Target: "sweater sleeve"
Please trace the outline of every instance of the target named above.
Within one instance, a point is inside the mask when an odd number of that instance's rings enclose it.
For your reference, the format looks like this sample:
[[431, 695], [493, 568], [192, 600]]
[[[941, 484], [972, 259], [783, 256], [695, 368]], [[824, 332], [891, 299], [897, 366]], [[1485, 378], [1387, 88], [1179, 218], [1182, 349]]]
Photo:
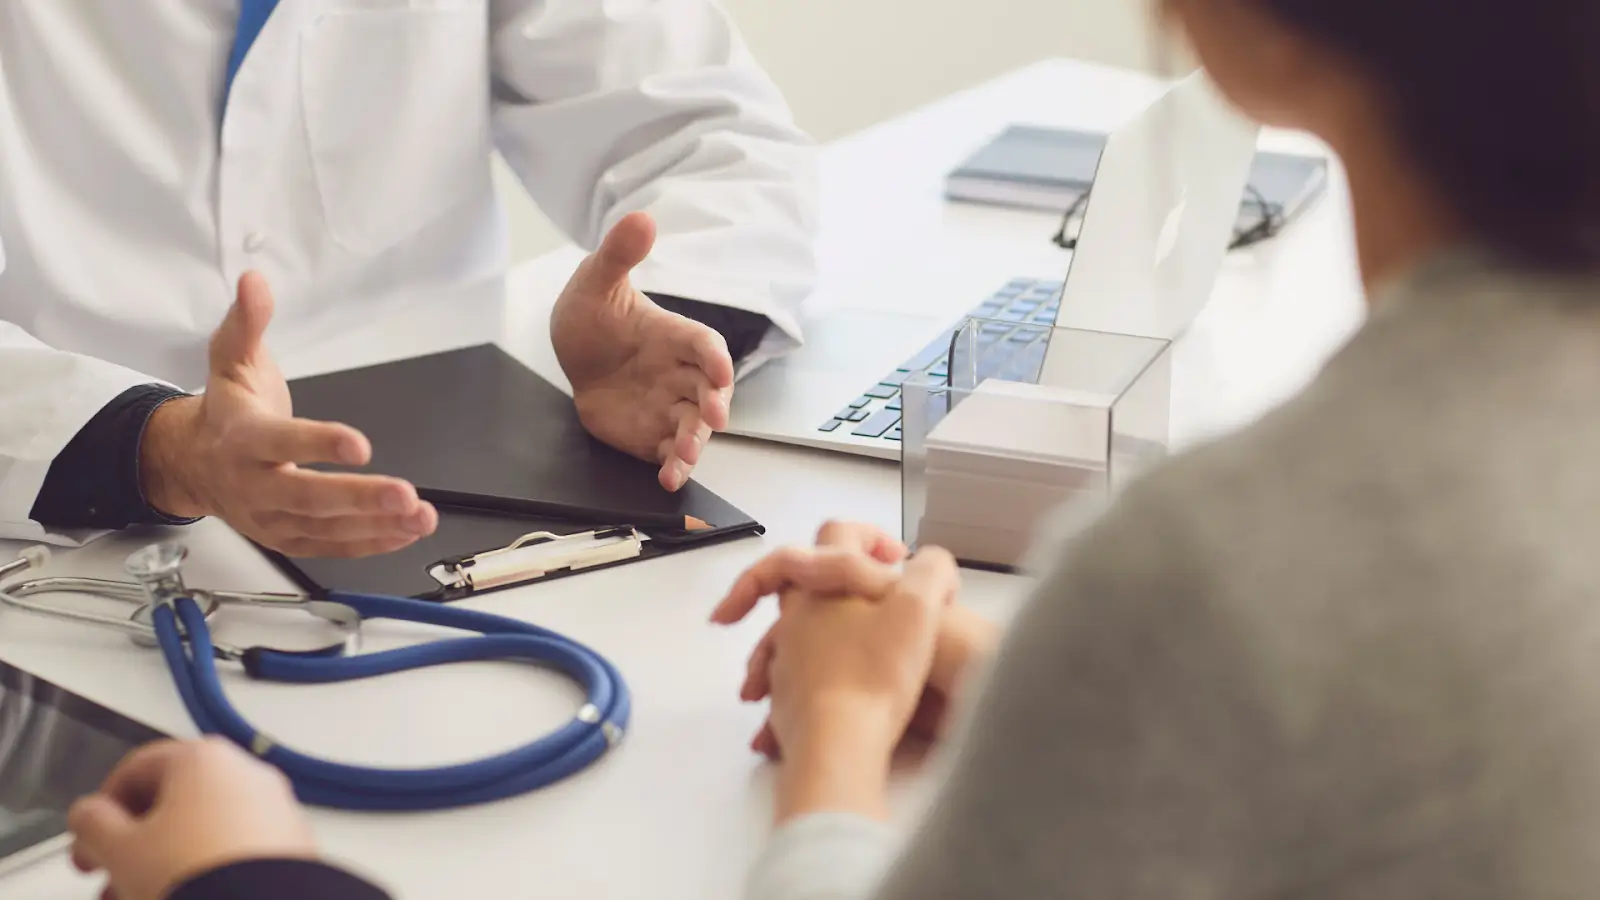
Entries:
[[1259, 896], [1260, 879], [1272, 877], [1270, 817], [1258, 818], [1261, 792], [1272, 790], [1272, 740], [1262, 697], [1270, 678], [1252, 670], [1245, 644], [1226, 615], [1218, 615], [1204, 557], [1176, 517], [1125, 499], [1121, 506], [1083, 533], [1058, 560], [1014, 623], [944, 761], [949, 775], [924, 822], [892, 861], [886, 840], [859, 822], [803, 820], [775, 835], [752, 878], [751, 900], [966, 900], [973, 897], [1146, 899]]
[[746, 894], [752, 900], [863, 900], [872, 894], [895, 855], [898, 841], [890, 826], [850, 813], [818, 813], [790, 821], [775, 831], [748, 879]]
[[184, 883], [168, 895], [168, 900], [282, 900], [287, 897], [296, 900], [390, 900], [390, 896], [380, 888], [350, 873], [323, 863], [302, 860], [262, 859], [233, 864], [209, 871]]
[[1263, 896], [1275, 870], [1274, 821], [1260, 801], [1285, 787], [1268, 702], [1273, 679], [1253, 662], [1247, 633], [1225, 609], [1193, 525], [1161, 503], [1125, 500], [1070, 548], [1014, 623], [953, 756], [951, 776], [926, 820], [882, 885], [878, 900], [954, 900], [973, 897], [1118, 897], [1127, 900]]

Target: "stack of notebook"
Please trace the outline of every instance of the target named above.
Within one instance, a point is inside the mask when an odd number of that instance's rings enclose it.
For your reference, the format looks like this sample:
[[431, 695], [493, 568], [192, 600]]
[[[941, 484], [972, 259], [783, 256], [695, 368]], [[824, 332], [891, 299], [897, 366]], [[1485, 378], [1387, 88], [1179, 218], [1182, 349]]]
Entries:
[[920, 546], [941, 546], [966, 564], [1010, 568], [1020, 564], [1043, 517], [1072, 502], [1102, 502], [1108, 496], [1112, 398], [1085, 395], [1074, 403], [1070, 392], [1026, 384], [989, 380], [978, 387], [932, 428], [925, 441], [925, 503], [915, 542]]

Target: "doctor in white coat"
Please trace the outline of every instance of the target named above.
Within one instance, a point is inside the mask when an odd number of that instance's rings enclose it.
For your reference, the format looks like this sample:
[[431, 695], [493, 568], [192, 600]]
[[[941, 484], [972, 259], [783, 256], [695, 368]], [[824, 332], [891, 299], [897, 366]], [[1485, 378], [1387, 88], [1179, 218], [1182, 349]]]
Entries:
[[713, 0], [3, 0], [0, 20], [0, 537], [74, 544], [123, 525], [218, 516], [252, 539], [295, 555], [361, 556], [397, 549], [432, 531], [437, 515], [406, 483], [372, 475], [315, 473], [301, 463], [365, 463], [372, 448], [349, 426], [295, 419], [271, 347], [300, 346], [425, 297], [446, 317], [456, 303], [502, 291], [506, 241], [489, 165], [497, 147], [544, 212], [592, 253], [556, 304], [552, 336], [584, 422], [603, 441], [660, 464], [663, 485], [680, 488], [712, 431], [725, 426], [736, 361], [767, 356], [799, 338], [796, 314], [813, 278], [813, 148]]

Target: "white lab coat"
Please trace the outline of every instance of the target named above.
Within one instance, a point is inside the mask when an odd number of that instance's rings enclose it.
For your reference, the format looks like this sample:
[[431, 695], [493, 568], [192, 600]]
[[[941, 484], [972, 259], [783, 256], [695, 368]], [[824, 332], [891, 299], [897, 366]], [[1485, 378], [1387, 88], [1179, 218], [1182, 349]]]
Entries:
[[590, 248], [627, 211], [648, 210], [660, 225], [656, 253], [635, 275], [640, 288], [757, 311], [777, 323], [766, 348], [799, 338], [796, 314], [813, 278], [814, 150], [715, 0], [283, 0], [246, 57], [223, 114], [223, 84], [239, 0], [0, 0], [0, 536], [72, 544], [91, 535], [53, 533], [28, 519], [52, 458], [99, 408], [128, 387], [157, 380], [189, 389], [203, 385], [206, 340], [231, 303], [238, 275], [254, 267], [269, 276], [279, 303], [268, 345], [288, 346], [382, 314], [385, 304], [425, 296], [447, 316], [454, 301], [500, 291], [506, 263], [503, 217], [491, 184], [491, 150], [498, 148], [544, 212], [578, 243]]

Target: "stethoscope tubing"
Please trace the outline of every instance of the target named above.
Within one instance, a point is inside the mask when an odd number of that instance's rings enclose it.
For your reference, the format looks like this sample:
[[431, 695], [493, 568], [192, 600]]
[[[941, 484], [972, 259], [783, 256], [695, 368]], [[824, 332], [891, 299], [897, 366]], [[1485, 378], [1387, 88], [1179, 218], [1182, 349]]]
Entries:
[[477, 637], [451, 639], [358, 656], [251, 650], [245, 657], [246, 673], [255, 679], [302, 684], [340, 682], [466, 661], [518, 660], [558, 670], [581, 685], [588, 697], [587, 716], [580, 716], [553, 733], [517, 749], [470, 763], [415, 769], [391, 769], [356, 766], [322, 760], [280, 745], [258, 732], [237, 711], [223, 692], [205, 615], [194, 601], [185, 597], [152, 611], [158, 641], [183, 702], [200, 731], [225, 737], [285, 772], [302, 802], [318, 806], [371, 811], [418, 811], [474, 805], [524, 794], [575, 774], [603, 757], [628, 723], [632, 705], [626, 683], [612, 664], [590, 648], [529, 623], [428, 602], [359, 594], [334, 594], [327, 599], [355, 608], [364, 618], [388, 618], [480, 632]]

